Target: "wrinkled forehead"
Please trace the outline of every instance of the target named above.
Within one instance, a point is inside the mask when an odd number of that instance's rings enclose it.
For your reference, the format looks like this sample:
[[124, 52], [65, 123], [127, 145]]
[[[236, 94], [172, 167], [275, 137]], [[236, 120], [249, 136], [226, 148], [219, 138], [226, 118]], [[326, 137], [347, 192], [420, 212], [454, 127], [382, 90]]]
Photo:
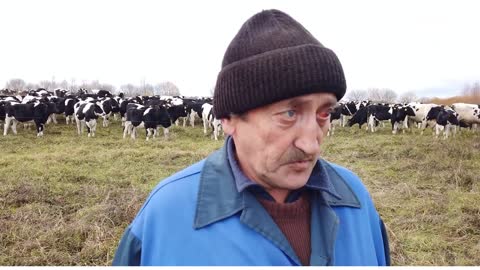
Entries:
[[310, 94], [291, 98], [282, 100], [269, 105], [267, 106], [273, 109], [279, 107], [310, 107], [314, 109], [325, 107], [331, 107], [336, 105], [337, 101], [336, 96], [330, 93], [313, 93], [315, 94]]

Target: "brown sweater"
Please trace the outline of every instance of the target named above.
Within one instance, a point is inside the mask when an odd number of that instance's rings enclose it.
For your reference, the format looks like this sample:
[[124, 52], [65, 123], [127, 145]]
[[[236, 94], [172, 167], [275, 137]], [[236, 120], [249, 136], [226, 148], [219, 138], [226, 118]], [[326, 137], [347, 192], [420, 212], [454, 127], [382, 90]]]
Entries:
[[310, 265], [311, 244], [310, 233], [310, 219], [311, 215], [310, 208], [310, 201], [307, 192], [303, 192], [299, 199], [290, 203], [283, 203], [283, 204], [256, 197], [270, 215], [281, 230], [287, 239], [303, 265]]

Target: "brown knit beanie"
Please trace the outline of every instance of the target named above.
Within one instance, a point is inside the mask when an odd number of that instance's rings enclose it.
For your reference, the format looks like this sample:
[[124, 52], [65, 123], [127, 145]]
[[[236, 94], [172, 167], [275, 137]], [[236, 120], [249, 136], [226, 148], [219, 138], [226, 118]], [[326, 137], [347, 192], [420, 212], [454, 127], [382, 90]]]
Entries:
[[278, 10], [265, 10], [255, 15], [245, 22], [226, 50], [222, 65], [222, 69], [218, 75], [214, 95], [214, 113], [217, 118], [226, 118], [232, 113], [238, 114], [285, 99], [312, 93], [325, 92], [334, 94], [339, 101], [344, 95], [346, 90], [346, 82], [341, 64], [334, 52], [325, 47], [298, 22], [288, 15]]

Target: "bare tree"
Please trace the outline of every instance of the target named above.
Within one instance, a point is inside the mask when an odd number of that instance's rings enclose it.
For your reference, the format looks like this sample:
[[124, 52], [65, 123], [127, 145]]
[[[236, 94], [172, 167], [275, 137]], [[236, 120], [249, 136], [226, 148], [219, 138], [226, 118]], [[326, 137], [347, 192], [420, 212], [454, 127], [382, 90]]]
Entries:
[[467, 83], [465, 85], [462, 94], [465, 96], [476, 96], [480, 97], [480, 82], [478, 81], [477, 81], [472, 84], [471, 85]]
[[103, 84], [100, 84], [98, 89], [106, 90], [112, 93], [112, 94], [115, 93], [116, 89], [116, 87], [110, 84], [105, 83], [101, 83]]
[[70, 87], [69, 89], [71, 93], [73, 93], [77, 91], [78, 90], [78, 86], [76, 84], [76, 80], [75, 78], [71, 78], [69, 87]]
[[127, 84], [120, 86], [120, 91], [122, 91], [125, 95], [126, 96], [130, 96], [130, 97], [144, 94], [142, 92], [142, 91], [139, 87], [132, 84]]
[[69, 87], [69, 83], [65, 80], [64, 80], [58, 84], [58, 87], [62, 89], [67, 90]]
[[368, 95], [367, 96], [367, 91], [363, 90], [351, 90], [347, 92], [347, 97], [349, 100], [356, 101], [361, 101], [366, 99]]
[[25, 86], [25, 90], [34, 90], [40, 88], [40, 86], [37, 82], [37, 84], [33, 83], [29, 83]]
[[473, 96], [480, 96], [480, 82], [476, 81], [473, 85], [470, 90], [470, 95]]
[[413, 102], [418, 100], [418, 98], [414, 92], [413, 91], [409, 91], [400, 95], [399, 99], [398, 97], [398, 102], [403, 103], [408, 103]]
[[150, 84], [144, 84], [143, 88], [144, 94], [145, 95], [154, 95], [154, 86]]
[[57, 87], [55, 81], [53, 80], [43, 80], [39, 82], [39, 86], [44, 89], [52, 91]]
[[176, 96], [180, 95], [180, 92], [177, 86], [171, 82], [167, 81], [168, 82], [165, 82], [155, 85], [154, 89], [154, 93], [157, 95], [170, 96]]
[[18, 78], [16, 79], [12, 79], [7, 82], [5, 86], [6, 89], [12, 90], [18, 92], [25, 90], [26, 90], [26, 84], [24, 80], [22, 79], [18, 79]]
[[391, 89], [385, 88], [386, 89], [381, 89], [382, 101], [383, 102], [390, 103], [394, 103], [397, 98], [397, 96], [396, 92]]
[[367, 90], [367, 93], [368, 99], [374, 102], [378, 102], [393, 103], [397, 97], [397, 95], [393, 90], [386, 88], [381, 89], [377, 88], [371, 88]]
[[369, 88], [367, 91], [367, 98], [372, 101], [375, 102], [381, 102], [382, 97], [380, 91], [380, 89], [376, 88]]
[[426, 104], [424, 103], [429, 103], [431, 102], [431, 98], [427, 97], [420, 97], [419, 99], [418, 97], [418, 102], [422, 103]]
[[470, 93], [470, 91], [471, 87], [469, 83], [465, 83], [463, 89], [462, 93], [464, 96], [468, 96]]

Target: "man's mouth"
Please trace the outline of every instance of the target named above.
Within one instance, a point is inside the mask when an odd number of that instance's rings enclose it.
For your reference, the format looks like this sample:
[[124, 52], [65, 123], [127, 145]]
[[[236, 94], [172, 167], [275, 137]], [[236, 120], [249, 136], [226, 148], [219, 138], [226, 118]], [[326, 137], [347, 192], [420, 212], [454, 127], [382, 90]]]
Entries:
[[312, 161], [308, 159], [304, 160], [299, 160], [287, 163], [287, 165], [291, 167], [296, 170], [304, 170], [310, 167], [310, 165]]

